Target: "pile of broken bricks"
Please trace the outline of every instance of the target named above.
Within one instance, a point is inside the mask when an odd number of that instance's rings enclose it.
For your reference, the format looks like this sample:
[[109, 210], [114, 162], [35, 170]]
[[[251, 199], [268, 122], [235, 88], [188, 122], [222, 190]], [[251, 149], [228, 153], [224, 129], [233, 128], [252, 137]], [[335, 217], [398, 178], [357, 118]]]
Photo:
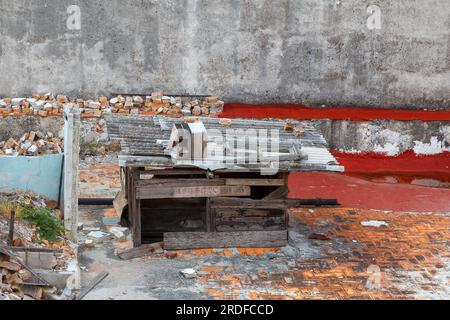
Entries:
[[140, 114], [161, 114], [174, 115], [215, 116], [223, 111], [224, 103], [218, 96], [212, 96], [202, 99], [168, 96], [161, 92], [154, 92], [148, 96], [124, 96], [120, 95], [109, 99], [103, 95], [97, 99], [80, 99], [63, 95], [59, 95], [55, 96], [49, 93], [42, 95], [34, 95], [30, 98], [4, 98], [0, 99], [0, 114], [4, 117], [11, 115], [35, 115], [43, 117], [50, 116], [59, 116], [63, 114], [64, 107], [69, 104], [78, 107], [82, 115], [96, 117], [100, 117], [105, 113], [131, 114], [135, 115]]
[[65, 287], [64, 276], [59, 289], [55, 286], [54, 279], [51, 284], [47, 279], [56, 271], [54, 271], [63, 260], [60, 258], [64, 255], [63, 250], [58, 250], [39, 248], [20, 248], [0, 246], [0, 300], [19, 300], [64, 299], [61, 292]]
[[[41, 226], [31, 224], [19, 216], [12, 218], [8, 211], [13, 209], [6, 204], [16, 204], [22, 207], [47, 207], [48, 200], [30, 193], [0, 193], [1, 206], [0, 217], [0, 300], [26, 300], [57, 299], [70, 299], [73, 295], [71, 288], [67, 289], [68, 279], [76, 273], [76, 246], [61, 233], [57, 240], [52, 242], [40, 238], [37, 231]], [[50, 209], [50, 215], [62, 220], [62, 213], [58, 208]], [[20, 210], [19, 206], [14, 210]]]
[[57, 138], [50, 132], [45, 133], [38, 131], [37, 132], [31, 131], [26, 133], [18, 140], [16, 140], [12, 137], [4, 141], [0, 141], [0, 156], [34, 156], [48, 154], [62, 154], [64, 146], [63, 139], [63, 132]]
[[41, 300], [43, 295], [43, 286], [30, 286], [25, 283], [33, 278], [33, 274], [22, 265], [20, 261], [16, 260], [13, 254], [0, 249], [0, 300], [20, 300], [29, 298], [35, 300]]

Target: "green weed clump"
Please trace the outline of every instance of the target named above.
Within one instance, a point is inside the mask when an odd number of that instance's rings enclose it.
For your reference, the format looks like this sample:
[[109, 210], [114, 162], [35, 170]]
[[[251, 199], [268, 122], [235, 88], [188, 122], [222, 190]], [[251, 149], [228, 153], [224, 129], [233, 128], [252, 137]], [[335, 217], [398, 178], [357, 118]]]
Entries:
[[64, 228], [61, 220], [55, 217], [51, 213], [51, 209], [44, 207], [34, 208], [36, 207], [24, 207], [21, 213], [21, 219], [28, 221], [32, 225], [36, 226], [36, 233], [37, 241], [41, 241], [46, 240], [50, 242], [54, 242], [60, 240], [60, 236], [64, 233]]

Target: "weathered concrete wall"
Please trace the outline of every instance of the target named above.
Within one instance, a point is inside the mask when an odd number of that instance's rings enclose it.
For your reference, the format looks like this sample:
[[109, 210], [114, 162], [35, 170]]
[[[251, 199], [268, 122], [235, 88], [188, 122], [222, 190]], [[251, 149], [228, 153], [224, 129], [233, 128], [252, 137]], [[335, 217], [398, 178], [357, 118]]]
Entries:
[[268, 102], [300, 102], [310, 104], [445, 108], [450, 106], [450, 7], [447, 0], [249, 0], [245, 1], [193, 0], [40, 0], [0, 0], [0, 94], [10, 96], [49, 91], [80, 96], [89, 96], [119, 91], [132, 92], [146, 92], [157, 89], [178, 93], [219, 94], [227, 101]]
[[8, 139], [11, 137], [17, 140], [21, 138], [25, 132], [35, 131], [50, 132], [55, 136], [63, 136], [64, 121], [64, 117], [48, 117], [26, 116], [19, 116], [17, 117], [10, 117], [0, 118], [0, 141]]
[[322, 133], [329, 144], [330, 149], [337, 151], [348, 153], [378, 153], [385, 154], [389, 156], [395, 156], [406, 151], [412, 150], [415, 154], [422, 155], [439, 154], [446, 151], [450, 151], [450, 123], [437, 121], [388, 121], [384, 120], [366, 121], [330, 120], [317, 120], [312, 122]]
[[63, 170], [63, 155], [56, 154], [36, 157], [27, 157], [23, 156], [13, 157], [0, 157], [0, 192], [12, 192], [19, 190], [26, 192], [31, 191], [39, 195], [45, 196], [47, 198], [56, 201], [63, 197], [63, 192], [61, 183]]

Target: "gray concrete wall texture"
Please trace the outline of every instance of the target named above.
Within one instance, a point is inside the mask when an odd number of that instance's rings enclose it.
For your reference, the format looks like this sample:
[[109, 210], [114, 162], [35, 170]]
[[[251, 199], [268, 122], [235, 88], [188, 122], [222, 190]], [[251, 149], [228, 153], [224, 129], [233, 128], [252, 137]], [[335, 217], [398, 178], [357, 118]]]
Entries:
[[166, 92], [221, 95], [225, 100], [262, 103], [273, 102], [290, 102], [316, 105], [433, 108], [450, 108], [450, 6], [448, 0], [229, 0], [54, 0], [0, 0], [0, 96], [27, 95], [34, 91], [60, 93], [85, 97], [116, 92], [149, 92], [154, 89], [162, 89]]

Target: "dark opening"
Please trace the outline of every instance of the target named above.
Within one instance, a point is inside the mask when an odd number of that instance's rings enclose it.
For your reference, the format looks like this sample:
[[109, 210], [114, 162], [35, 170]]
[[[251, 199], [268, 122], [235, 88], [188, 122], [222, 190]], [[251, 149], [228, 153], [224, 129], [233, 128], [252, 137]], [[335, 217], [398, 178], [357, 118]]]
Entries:
[[142, 200], [141, 205], [141, 221], [142, 243], [149, 243], [163, 241], [163, 232], [185, 232], [206, 231], [206, 225], [204, 219], [206, 215], [206, 198], [181, 198], [179, 199], [164, 199]]

